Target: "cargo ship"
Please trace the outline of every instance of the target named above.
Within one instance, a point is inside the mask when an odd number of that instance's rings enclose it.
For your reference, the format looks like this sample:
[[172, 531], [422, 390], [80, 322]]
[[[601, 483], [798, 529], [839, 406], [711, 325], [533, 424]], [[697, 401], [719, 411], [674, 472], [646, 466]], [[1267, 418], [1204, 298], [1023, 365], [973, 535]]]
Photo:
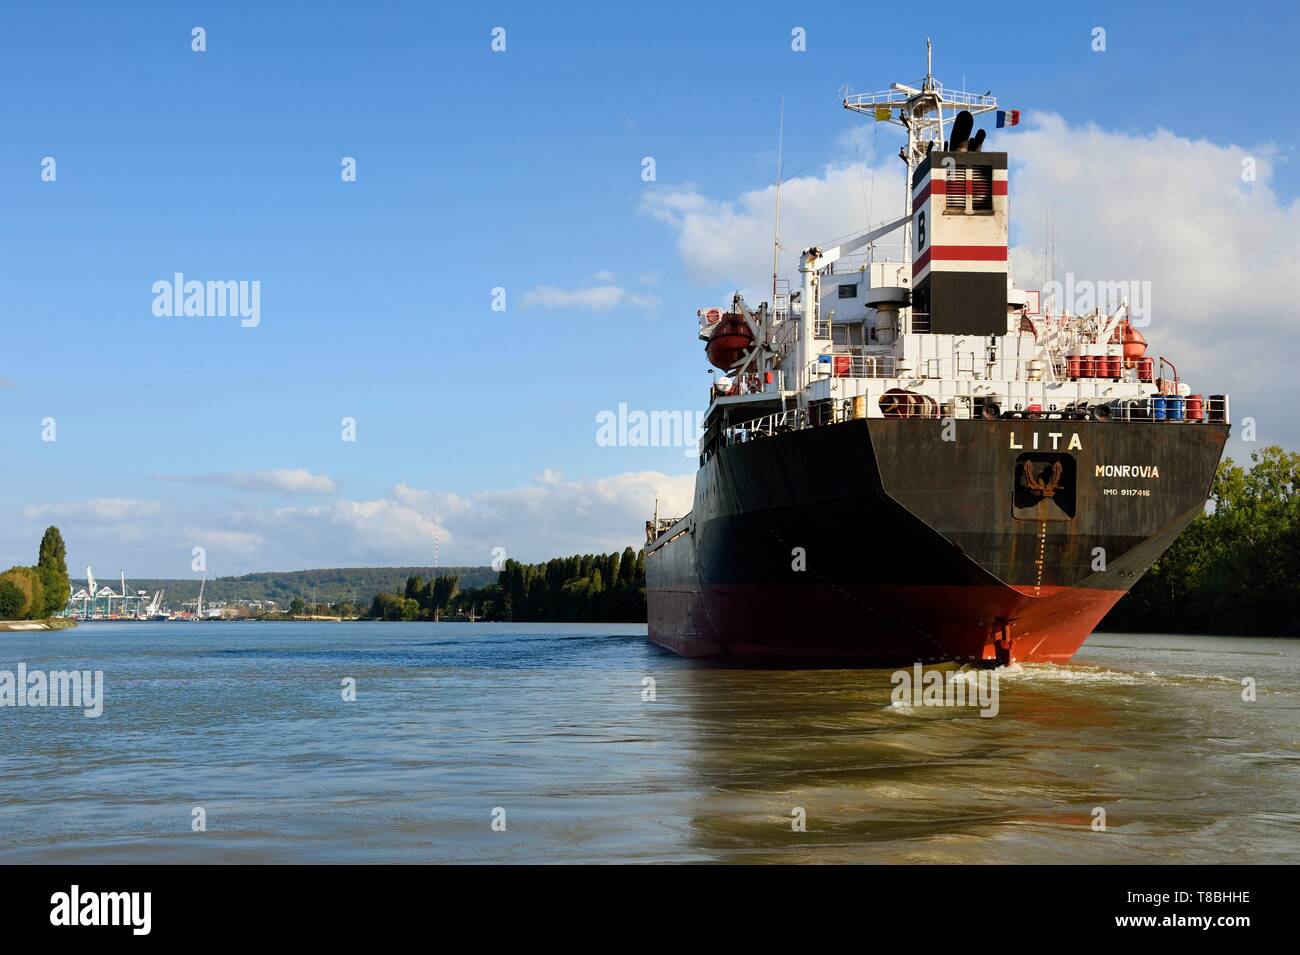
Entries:
[[[813, 246], [801, 252], [797, 287], [773, 281], [770, 299], [752, 309], [741, 296], [697, 313], [706, 356], [721, 373], [711, 384], [691, 513], [647, 521], [646, 566], [649, 640], [683, 656], [836, 661], [865, 666], [951, 661], [990, 665], [1069, 661], [1097, 624], [1203, 509], [1229, 432], [1229, 396], [1192, 390], [1169, 358], [1152, 354], [1141, 330], [1146, 320], [1127, 298], [1080, 307], [1015, 285], [1009, 272], [1008, 152], [987, 150], [980, 122], [1015, 123], [993, 96], [946, 89], [933, 77], [928, 54], [925, 79], [843, 99], [846, 108], [901, 126], [905, 133], [906, 201], [902, 216], [827, 248]], [[883, 237], [900, 235], [897, 255], [883, 255]]]

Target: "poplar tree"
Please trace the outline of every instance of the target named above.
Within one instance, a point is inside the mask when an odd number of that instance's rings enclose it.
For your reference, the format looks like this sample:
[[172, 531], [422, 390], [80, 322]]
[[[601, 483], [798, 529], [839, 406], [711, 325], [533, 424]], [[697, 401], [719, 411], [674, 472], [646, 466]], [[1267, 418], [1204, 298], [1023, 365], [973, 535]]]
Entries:
[[50, 526], [45, 531], [39, 546], [37, 571], [41, 578], [44, 592], [43, 614], [33, 609], [32, 616], [49, 616], [64, 609], [70, 596], [70, 580], [66, 563], [66, 547], [60, 531], [56, 526]]

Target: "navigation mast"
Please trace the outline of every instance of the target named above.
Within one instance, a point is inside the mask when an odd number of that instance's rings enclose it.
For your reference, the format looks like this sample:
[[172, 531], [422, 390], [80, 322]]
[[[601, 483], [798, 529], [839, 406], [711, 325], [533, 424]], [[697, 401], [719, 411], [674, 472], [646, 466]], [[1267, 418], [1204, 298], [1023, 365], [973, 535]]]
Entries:
[[778, 277], [780, 242], [779, 238], [780, 216], [780, 191], [783, 173], [783, 141], [784, 119], [784, 96], [781, 101], [778, 145], [777, 172], [775, 186], [775, 207], [773, 241], [773, 262], [772, 295], [771, 301], [775, 307], [778, 283]]
[[[974, 117], [997, 109], [997, 100], [990, 93], [974, 94], [964, 91], [946, 90], [932, 75], [932, 42], [927, 38], [927, 71], [924, 79], [917, 85], [893, 83], [887, 91], [845, 95], [843, 107], [852, 111], [871, 114], [877, 121], [886, 121], [902, 127], [907, 134], [907, 144], [900, 149], [900, 158], [908, 165], [905, 179], [904, 212], [910, 215], [913, 173], [926, 157], [930, 149], [943, 149], [947, 126], [961, 109], [968, 110]], [[911, 221], [904, 226], [905, 262], [912, 262]]]

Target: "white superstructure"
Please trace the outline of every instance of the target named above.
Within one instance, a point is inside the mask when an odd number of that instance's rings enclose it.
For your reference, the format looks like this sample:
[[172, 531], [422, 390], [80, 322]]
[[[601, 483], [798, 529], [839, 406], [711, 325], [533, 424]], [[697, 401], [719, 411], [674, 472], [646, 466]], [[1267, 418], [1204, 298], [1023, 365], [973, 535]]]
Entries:
[[[747, 417], [738, 406], [794, 408], [804, 415], [824, 404], [856, 417], [997, 417], [1008, 415], [1227, 421], [1226, 397], [1193, 395], [1171, 362], [1146, 354], [1146, 342], [1119, 286], [1099, 292], [1086, 314], [1075, 314], [1014, 285], [1008, 269], [1009, 210], [1007, 153], [983, 151], [985, 132], [973, 130], [974, 118], [998, 108], [994, 97], [946, 90], [928, 70], [919, 84], [895, 84], [885, 92], [846, 96], [844, 106], [902, 126], [908, 139], [899, 156], [907, 163], [907, 207], [899, 217], [830, 248], [812, 247], [802, 253], [797, 291], [775, 290], [774, 301], [751, 310], [738, 295], [726, 309], [701, 309], [701, 339], [717, 332], [752, 340], [746, 351], [708, 345], [710, 357], [727, 375], [715, 383], [709, 417], [722, 423]], [[901, 234], [904, 243], [883, 255], [877, 240]]]

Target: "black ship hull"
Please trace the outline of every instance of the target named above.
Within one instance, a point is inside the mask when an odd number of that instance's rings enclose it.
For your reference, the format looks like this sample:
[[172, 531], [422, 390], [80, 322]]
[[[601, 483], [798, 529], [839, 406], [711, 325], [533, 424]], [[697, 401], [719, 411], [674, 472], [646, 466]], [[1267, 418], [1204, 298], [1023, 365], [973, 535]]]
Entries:
[[843, 660], [865, 665], [889, 665], [924, 660], [1067, 662], [1100, 620], [1203, 509], [1229, 429], [1220, 423], [1118, 422], [1009, 419], [950, 422], [871, 417], [762, 437], [713, 450], [697, 475], [693, 512], [647, 546], [646, 566], [650, 640], [683, 656]]

